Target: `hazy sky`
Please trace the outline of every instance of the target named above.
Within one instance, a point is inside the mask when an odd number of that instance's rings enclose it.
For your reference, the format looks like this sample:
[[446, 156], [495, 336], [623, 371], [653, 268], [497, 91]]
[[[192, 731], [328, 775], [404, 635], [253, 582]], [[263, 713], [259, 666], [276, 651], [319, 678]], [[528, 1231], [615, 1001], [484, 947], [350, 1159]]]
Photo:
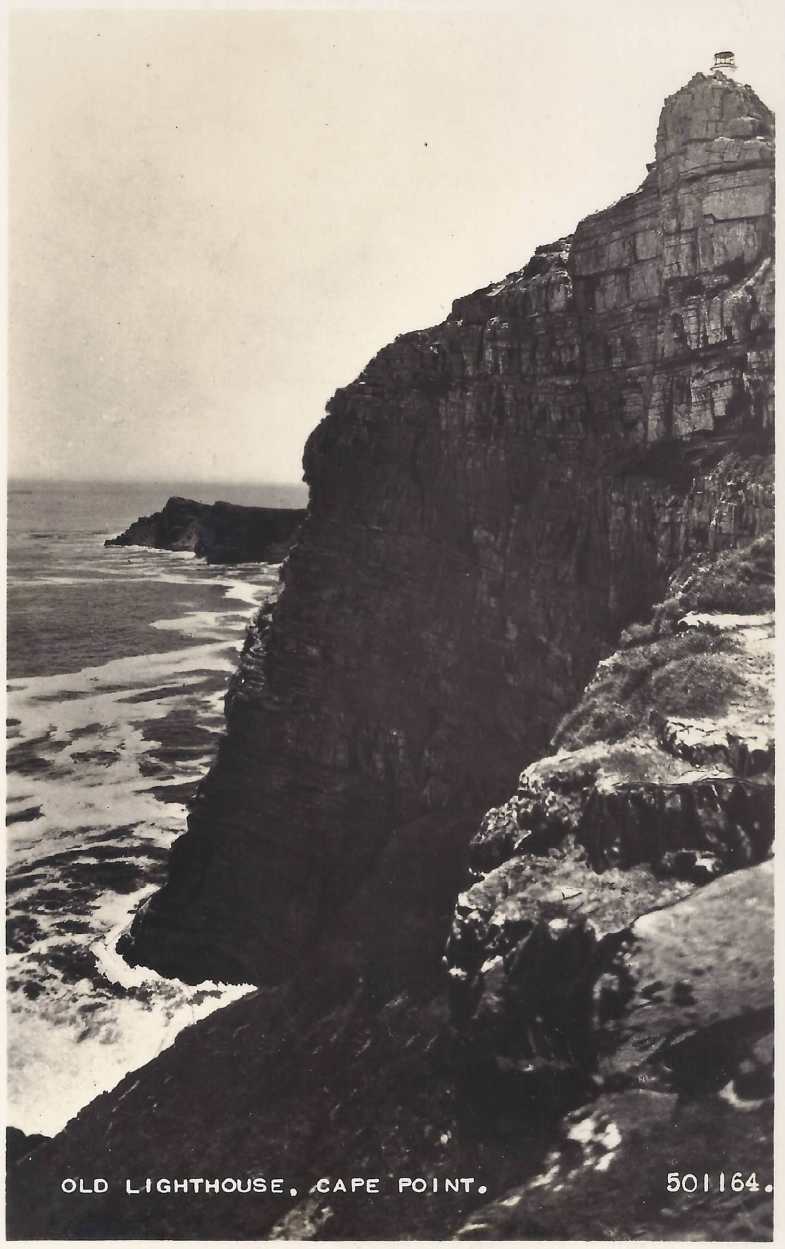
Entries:
[[769, 0], [547, 0], [491, 11], [487, 6], [399, 5], [391, 11], [193, 11], [26, 12], [12, 16], [10, 46], [10, 348], [10, 471], [14, 476], [299, 481], [302, 446], [335, 388], [352, 380], [372, 355], [397, 334], [442, 320], [454, 298], [523, 265], [536, 245], [571, 231], [579, 218], [635, 188], [644, 175], [663, 98], [710, 64], [715, 49], [734, 48], [745, 80], [772, 106], [785, 74], [781, 17]]

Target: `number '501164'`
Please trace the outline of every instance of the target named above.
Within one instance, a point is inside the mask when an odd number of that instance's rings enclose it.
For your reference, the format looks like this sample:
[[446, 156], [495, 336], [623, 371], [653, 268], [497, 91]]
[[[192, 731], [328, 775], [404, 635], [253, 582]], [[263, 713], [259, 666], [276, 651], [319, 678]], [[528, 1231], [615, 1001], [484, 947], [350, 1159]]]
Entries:
[[[678, 1172], [674, 1171], [667, 1174], [667, 1191], [671, 1193], [682, 1192], [690, 1194], [700, 1191], [706, 1193], [713, 1192], [722, 1193], [727, 1191], [737, 1193], [744, 1191], [758, 1192], [762, 1186], [755, 1171], [749, 1174], [739, 1171], [732, 1173], [721, 1171], [715, 1173], [703, 1172], [705, 1173]], [[773, 1185], [767, 1183], [762, 1190], [768, 1193], [773, 1192]]]

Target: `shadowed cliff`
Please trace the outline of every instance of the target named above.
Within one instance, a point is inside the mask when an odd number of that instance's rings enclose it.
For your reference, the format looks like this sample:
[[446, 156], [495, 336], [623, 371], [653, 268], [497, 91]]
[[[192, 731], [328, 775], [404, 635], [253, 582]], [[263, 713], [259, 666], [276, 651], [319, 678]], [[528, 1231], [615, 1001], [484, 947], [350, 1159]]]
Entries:
[[[276, 605], [255, 621], [227, 699], [227, 735], [173, 854], [168, 885], [138, 915], [125, 955], [174, 976], [253, 980], [261, 989], [181, 1034], [173, 1046], [15, 1164], [9, 1191], [11, 1236], [369, 1239], [764, 1239], [771, 1236], [772, 987], [773, 373], [773, 117], [750, 88], [700, 73], [664, 104], [654, 162], [640, 187], [491, 287], [457, 301], [443, 325], [400, 337], [335, 397], [305, 449], [310, 505]], [[285, 1194], [125, 1197], [126, 1177], [286, 1177]], [[398, 1176], [474, 1177], [468, 1191], [398, 1197]], [[380, 1196], [323, 1194], [313, 1188], [320, 1176], [381, 1176]], [[674, 1167], [715, 1173], [727, 1162], [727, 1192], [666, 1188]], [[110, 1179], [105, 1196], [64, 1196], [52, 1179], [82, 1173]]]
[[639, 190], [581, 222], [572, 237], [541, 248], [522, 270], [456, 303], [443, 325], [402, 336], [376, 356], [355, 383], [337, 392], [304, 451], [310, 502], [299, 538], [285, 565], [280, 600], [257, 621], [227, 703], [227, 734], [214, 769], [201, 787], [185, 835], [174, 849], [168, 885], [139, 915], [127, 956], [186, 979], [279, 980], [365, 878], [395, 827], [434, 811], [479, 813], [512, 786], [522, 764], [537, 756], [621, 626], [647, 608], [684, 555], [754, 537], [768, 522], [769, 501], [751, 481], [740, 498], [727, 499], [713, 469], [733, 447], [766, 450], [773, 423], [772, 116], [750, 88], [700, 73], [663, 107], [654, 163]]

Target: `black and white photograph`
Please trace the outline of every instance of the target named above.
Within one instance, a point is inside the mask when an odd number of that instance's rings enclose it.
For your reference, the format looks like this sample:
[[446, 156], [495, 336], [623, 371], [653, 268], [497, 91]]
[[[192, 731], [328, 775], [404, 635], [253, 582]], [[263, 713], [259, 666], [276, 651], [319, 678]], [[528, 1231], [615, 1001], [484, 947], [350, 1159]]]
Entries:
[[477, 0], [120, 4], [16, 4], [7, 16], [6, 952], [6, 1238], [12, 1241], [347, 1241], [773, 1242], [778, 1227], [774, 1161], [775, 943], [775, 113], [785, 80], [785, 18], [773, 0], [523, 0], [488, 6]]

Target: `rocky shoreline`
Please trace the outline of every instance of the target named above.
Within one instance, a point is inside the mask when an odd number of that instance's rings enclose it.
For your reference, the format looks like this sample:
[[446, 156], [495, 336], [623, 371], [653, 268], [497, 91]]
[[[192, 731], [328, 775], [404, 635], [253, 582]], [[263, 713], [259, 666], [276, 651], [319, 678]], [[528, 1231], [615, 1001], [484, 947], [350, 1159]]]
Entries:
[[168, 499], [162, 510], [136, 520], [121, 535], [105, 541], [105, 546], [143, 546], [174, 551], [193, 551], [196, 556], [205, 558], [208, 563], [230, 564], [259, 561], [278, 563], [286, 556], [305, 515], [305, 509], [288, 509], [244, 506], [220, 501], [209, 504], [174, 496]]
[[[9, 1194], [11, 1236], [281, 1239], [770, 1239], [772, 1222], [773, 452], [773, 116], [753, 92], [720, 74], [696, 76], [663, 105], [654, 160], [639, 188], [490, 287], [458, 300], [443, 325], [399, 337], [334, 397], [304, 452], [310, 507], [282, 571], [282, 593], [253, 623], [227, 699], [227, 733], [172, 854], [168, 884], [141, 909], [121, 946], [127, 959], [188, 980], [252, 981], [259, 990], [195, 1027], [14, 1166]], [[128, 1176], [285, 1176], [284, 1194], [126, 1197]], [[472, 1187], [400, 1196], [399, 1178], [472, 1176]], [[64, 1196], [52, 1176], [105, 1175], [106, 1193]], [[323, 1191], [318, 1179], [378, 1175], [381, 1193]]]

